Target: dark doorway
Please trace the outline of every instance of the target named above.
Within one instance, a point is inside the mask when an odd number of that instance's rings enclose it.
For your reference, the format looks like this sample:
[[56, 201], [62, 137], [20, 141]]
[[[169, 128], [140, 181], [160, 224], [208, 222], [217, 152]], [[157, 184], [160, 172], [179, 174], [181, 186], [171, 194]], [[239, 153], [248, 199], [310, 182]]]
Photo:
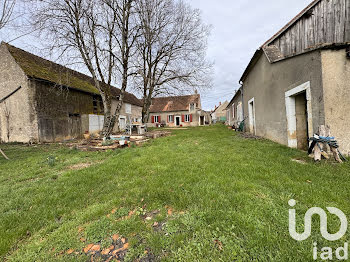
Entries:
[[178, 116], [176, 117], [175, 118], [175, 122], [176, 126], [180, 126], [180, 117]]
[[308, 148], [308, 118], [307, 105], [306, 92], [301, 93], [295, 96], [296, 128], [297, 148], [301, 150], [305, 150], [305, 152]]
[[205, 125], [205, 117], [204, 116], [200, 116], [200, 125], [203, 126]]

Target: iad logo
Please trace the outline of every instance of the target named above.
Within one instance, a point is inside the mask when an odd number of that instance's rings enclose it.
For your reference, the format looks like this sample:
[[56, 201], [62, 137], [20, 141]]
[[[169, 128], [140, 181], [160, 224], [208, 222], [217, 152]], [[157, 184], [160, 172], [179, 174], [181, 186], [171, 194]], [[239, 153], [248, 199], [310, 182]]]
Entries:
[[[328, 212], [332, 214], [337, 216], [340, 220], [341, 224], [340, 228], [338, 232], [334, 234], [330, 234], [327, 229], [327, 215], [325, 211], [321, 208], [317, 207], [313, 207], [308, 210], [305, 215], [304, 220], [304, 232], [300, 234], [296, 232], [296, 213], [295, 209], [289, 209], [289, 230], [290, 236], [294, 239], [298, 241], [303, 241], [307, 239], [311, 236], [312, 222], [312, 216], [317, 214], [320, 218], [320, 230], [322, 237], [329, 241], [335, 241], [341, 239], [345, 234], [347, 232], [348, 224], [347, 218], [344, 213], [340, 210], [336, 208], [332, 207], [327, 207]], [[344, 247], [340, 247], [336, 250], [335, 254], [337, 259], [342, 260], [348, 259], [348, 243], [344, 243]], [[325, 247], [321, 249], [320, 259], [325, 260], [333, 260], [333, 249], [329, 247]], [[317, 243], [314, 243], [313, 254], [314, 261], [318, 259], [318, 252]], [[297, 202], [293, 199], [288, 202], [290, 207], [295, 207]]]
[[[341, 225], [340, 229], [337, 233], [333, 234], [328, 233], [327, 226], [327, 216], [326, 212], [322, 209], [318, 207], [313, 207], [306, 212], [304, 220], [305, 220], [304, 228], [304, 233], [300, 234], [296, 232], [296, 213], [295, 209], [289, 209], [289, 232], [292, 238], [298, 241], [302, 241], [305, 240], [311, 236], [312, 222], [312, 216], [316, 214], [320, 216], [320, 230], [321, 234], [326, 240], [330, 241], [334, 241], [338, 240], [344, 236], [347, 231], [348, 225], [347, 217], [345, 215], [342, 211], [336, 208], [332, 207], [327, 207], [327, 210], [332, 214], [336, 215], [341, 221]], [[295, 200], [290, 200], [289, 203], [290, 206], [293, 207], [297, 204]]]

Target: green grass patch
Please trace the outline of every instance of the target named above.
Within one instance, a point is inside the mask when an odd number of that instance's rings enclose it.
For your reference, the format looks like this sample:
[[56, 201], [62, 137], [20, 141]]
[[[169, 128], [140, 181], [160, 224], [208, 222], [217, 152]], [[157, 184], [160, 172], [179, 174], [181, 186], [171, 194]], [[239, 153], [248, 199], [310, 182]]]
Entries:
[[[260, 141], [245, 139], [221, 125], [212, 126], [173, 131], [174, 135], [149, 142], [143, 146], [108, 152], [85, 152], [54, 145], [27, 146], [23, 145], [1, 145], [11, 161], [0, 159], [0, 260], [15, 261], [86, 261], [90, 258], [81, 251], [88, 243], [100, 244], [104, 248], [109, 246], [112, 234], [118, 234], [126, 238], [130, 245], [125, 261], [133, 261], [150, 253], [155, 258], [166, 261], [312, 261], [312, 242], [318, 242], [319, 246], [339, 247], [350, 239], [348, 233], [341, 241], [326, 242], [319, 233], [318, 219], [314, 220], [312, 237], [303, 242], [297, 242], [290, 237], [288, 231], [288, 199], [297, 199], [298, 230], [302, 231], [304, 214], [310, 208], [316, 206], [322, 207], [333, 206], [339, 208], [350, 218], [349, 164], [314, 163], [302, 152], [265, 140]], [[338, 232], [339, 220], [329, 215], [329, 232]], [[306, 164], [296, 163], [292, 159], [302, 159]], [[75, 249], [71, 255], [65, 252], [70, 249]]]

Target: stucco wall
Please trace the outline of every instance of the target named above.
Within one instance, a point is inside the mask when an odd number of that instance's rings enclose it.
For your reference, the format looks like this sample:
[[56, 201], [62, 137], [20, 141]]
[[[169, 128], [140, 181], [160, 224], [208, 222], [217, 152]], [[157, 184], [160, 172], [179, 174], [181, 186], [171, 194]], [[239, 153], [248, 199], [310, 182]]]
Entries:
[[[160, 116], [161, 118], [161, 122], [165, 121], [167, 127], [176, 127], [175, 121], [175, 117], [180, 117], [180, 126], [184, 127], [188, 127], [193, 126], [191, 127], [199, 126], [199, 118], [201, 114], [200, 111], [193, 112], [185, 111], [178, 111], [176, 112], [169, 112], [155, 113], [151, 113], [149, 119], [149, 123], [147, 123], [148, 128], [149, 127], [154, 127], [158, 124], [156, 123], [152, 123], [152, 116]], [[192, 114], [192, 122], [183, 122], [182, 119], [182, 115], [186, 115], [188, 114]], [[172, 123], [168, 123], [168, 116], [170, 115], [174, 115], [174, 122]], [[204, 120], [208, 122], [208, 119]]]
[[[142, 120], [142, 107], [134, 105], [131, 105], [131, 114], [126, 112], [126, 108], [128, 103], [123, 103], [120, 113], [120, 117], [125, 117], [128, 124], [130, 119], [131, 119], [131, 121], [136, 118], [140, 121]], [[114, 113], [117, 105], [117, 101], [116, 100], [112, 100], [112, 113]], [[117, 132], [118, 130], [117, 126], [116, 128], [115, 126], [114, 131]]]
[[[248, 117], [248, 101], [254, 98], [255, 104], [255, 112], [256, 134], [267, 138], [282, 144], [288, 145], [287, 119], [286, 115], [285, 92], [297, 87], [306, 82], [310, 81], [311, 87], [311, 95], [313, 130], [316, 131], [319, 125], [324, 123], [324, 114], [322, 84], [321, 55], [319, 51], [315, 51], [310, 53], [297, 56], [270, 65], [264, 53], [260, 58], [244, 82], [243, 91], [244, 116]], [[249, 124], [249, 118], [245, 121]]]
[[[32, 102], [33, 94], [29, 87], [27, 77], [15, 61], [8, 51], [6, 45], [0, 45], [0, 99], [8, 95], [20, 86], [23, 88], [0, 105], [0, 140], [4, 142], [21, 142], [25, 143], [30, 141], [34, 141], [38, 140], [37, 123], [35, 115], [33, 111]], [[9, 126], [7, 123], [7, 116], [9, 116]]]
[[[239, 113], [237, 109], [237, 105], [238, 107], [239, 103], [242, 103], [242, 98], [241, 91], [238, 91], [233, 100], [233, 104], [231, 105], [230, 106], [227, 111], [227, 123], [229, 126], [238, 125], [239, 122], [243, 120], [243, 116], [242, 115], [240, 116], [238, 115]], [[242, 111], [241, 114], [243, 113]], [[243, 105], [241, 106], [243, 107]], [[243, 110], [243, 108], [241, 109]], [[233, 112], [234, 110], [234, 114]]]
[[324, 50], [321, 52], [322, 60], [323, 78], [325, 113], [325, 118], [326, 124], [330, 126], [332, 135], [336, 137], [340, 145], [340, 150], [346, 154], [350, 154], [350, 76], [350, 59], [346, 57], [345, 49], [339, 50]]

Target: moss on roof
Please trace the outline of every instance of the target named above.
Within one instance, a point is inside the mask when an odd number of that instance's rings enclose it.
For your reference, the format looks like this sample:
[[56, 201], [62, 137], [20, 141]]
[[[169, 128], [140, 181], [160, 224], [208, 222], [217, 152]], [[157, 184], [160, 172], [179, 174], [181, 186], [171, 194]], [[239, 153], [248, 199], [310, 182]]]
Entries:
[[[91, 77], [53, 62], [40, 57], [8, 44], [3, 42], [2, 45], [6, 45], [7, 48], [17, 63], [22, 69], [27, 76], [32, 78], [45, 80], [62, 86], [66, 86], [70, 88], [89, 93], [98, 95], [99, 91], [95, 88], [93, 79]], [[131, 104], [142, 106], [141, 101], [132, 94], [126, 92], [124, 101]], [[114, 87], [112, 90], [112, 94], [116, 96], [120, 93], [120, 89]]]

